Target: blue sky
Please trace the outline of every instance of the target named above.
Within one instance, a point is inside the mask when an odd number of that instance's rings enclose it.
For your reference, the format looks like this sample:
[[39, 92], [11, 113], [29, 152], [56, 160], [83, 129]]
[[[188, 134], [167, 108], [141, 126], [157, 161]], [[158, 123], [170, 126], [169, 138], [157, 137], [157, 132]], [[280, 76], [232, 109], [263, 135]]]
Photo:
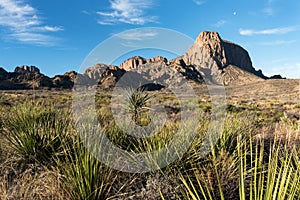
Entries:
[[[72, 70], [78, 70], [87, 55], [101, 42], [113, 35], [129, 29], [147, 27], [160, 27], [175, 30], [195, 39], [200, 32], [206, 30], [219, 32], [222, 38], [239, 44], [248, 50], [255, 68], [260, 69], [267, 75], [280, 73], [284, 76], [296, 78], [300, 78], [300, 0], [228, 0], [224, 1], [210, 0], [92, 0], [85, 1], [81, 0], [64, 0], [0, 0], [0, 66], [11, 72], [17, 65], [34, 65], [39, 67], [42, 72], [50, 76]], [[138, 35], [136, 36], [144, 38], [152, 35]]]

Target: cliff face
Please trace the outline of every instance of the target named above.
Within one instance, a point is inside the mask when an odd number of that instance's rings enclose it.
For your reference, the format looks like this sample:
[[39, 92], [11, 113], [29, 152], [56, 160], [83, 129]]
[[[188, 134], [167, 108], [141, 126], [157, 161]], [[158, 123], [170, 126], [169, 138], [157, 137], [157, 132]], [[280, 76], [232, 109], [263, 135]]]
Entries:
[[228, 66], [229, 65], [234, 65], [246, 71], [254, 73], [256, 71], [252, 64], [250, 57], [248, 53], [245, 49], [238, 45], [227, 41], [223, 41], [222, 44], [223, 44], [226, 62], [224, 66], [222, 66], [223, 68]]
[[[256, 71], [252, 64], [251, 59], [248, 53], [245, 49], [238, 45], [228, 41], [222, 40], [217, 32], [209, 32], [205, 31], [205, 32], [200, 33], [195, 42], [187, 51], [183, 58], [187, 64], [194, 65], [201, 74], [210, 80], [214, 82], [228, 84], [232, 81], [236, 84], [239, 83], [238, 77], [239, 78], [238, 74], [245, 76], [246, 74], [251, 75], [255, 75], [248, 80], [254, 80], [253, 77], [255, 77], [258, 79], [266, 79], [266, 77], [262, 74], [261, 70]], [[232, 76], [227, 73], [233, 72], [234, 70], [234, 75]], [[231, 69], [226, 70], [227, 66], [231, 66]], [[250, 72], [245, 74], [243, 71]], [[236, 76], [236, 80], [232, 78]], [[247, 81], [247, 78], [242, 79]], [[244, 80], [239, 82], [244, 83]], [[211, 80], [213, 76], [214, 80]], [[232, 68], [237, 68], [233, 70]], [[231, 77], [230, 79], [227, 77]], [[230, 82], [227, 80], [231, 80]]]
[[250, 57], [248, 53], [245, 49], [238, 45], [227, 41], [222, 40], [217, 32], [201, 32], [197, 38], [194, 44], [191, 48], [186, 51], [185, 58], [186, 62], [190, 64], [195, 64], [200, 66], [203, 68], [208, 68], [212, 70], [212, 74], [214, 74], [230, 65], [234, 65], [241, 69], [252, 73], [256, 73], [256, 71], [252, 64]]

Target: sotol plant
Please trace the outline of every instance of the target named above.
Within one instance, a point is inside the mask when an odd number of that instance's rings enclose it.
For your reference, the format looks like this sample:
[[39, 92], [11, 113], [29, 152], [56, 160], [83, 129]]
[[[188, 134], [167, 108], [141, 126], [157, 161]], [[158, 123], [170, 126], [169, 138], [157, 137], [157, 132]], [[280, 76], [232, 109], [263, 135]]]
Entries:
[[70, 129], [70, 118], [66, 112], [40, 106], [28, 105], [21, 105], [15, 107], [9, 112], [13, 113], [4, 122], [4, 136], [8, 142], [9, 146], [13, 151], [15, 155], [26, 163], [33, 163], [37, 162], [45, 164], [48, 164], [52, 162], [54, 157], [62, 154], [62, 143]]
[[128, 90], [127, 95], [127, 99], [129, 104], [129, 108], [132, 115], [132, 118], [136, 124], [140, 125], [141, 123], [141, 116], [142, 112], [149, 109], [150, 108], [146, 107], [147, 103], [151, 100], [152, 97], [146, 92], [144, 88], [140, 87], [137, 90], [133, 91], [133, 89]]

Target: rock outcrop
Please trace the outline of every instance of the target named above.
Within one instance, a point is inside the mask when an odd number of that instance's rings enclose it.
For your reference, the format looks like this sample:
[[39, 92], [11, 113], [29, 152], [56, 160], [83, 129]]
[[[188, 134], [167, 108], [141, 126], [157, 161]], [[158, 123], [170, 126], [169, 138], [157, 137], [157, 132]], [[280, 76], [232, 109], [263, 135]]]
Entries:
[[85, 75], [91, 79], [98, 80], [102, 77], [101, 76], [108, 67], [108, 65], [104, 64], [96, 64], [93, 66], [88, 68], [84, 71], [83, 75]]
[[52, 83], [54, 87], [58, 88], [69, 89], [73, 87], [77, 74], [77, 72], [73, 71], [69, 72], [67, 72], [63, 75], [56, 75], [56, 76], [52, 78]]
[[187, 65], [184, 60], [182, 56], [169, 61], [168, 65], [173, 68], [180, 73], [188, 80], [192, 80], [199, 83], [203, 82], [203, 78], [200, 73], [195, 67], [194, 65]]
[[25, 66], [20, 66], [19, 68], [19, 66], [15, 68], [14, 72], [17, 73], [24, 73], [22, 74], [29, 73], [38, 73], [39, 75], [40, 71], [37, 67], [33, 66], [29, 66], [23, 65]]
[[99, 83], [104, 87], [102, 88], [108, 89], [114, 86], [118, 81], [126, 72], [125, 70], [116, 66], [112, 66], [112, 65], [107, 67], [101, 76]]
[[196, 40], [194, 44], [187, 52], [185, 56], [186, 60], [188, 64], [203, 63], [209, 63], [214, 61], [218, 69], [222, 69], [230, 65], [234, 65], [244, 70], [251, 72], [255, 72], [255, 69], [253, 68], [251, 60], [247, 51], [238, 45], [227, 41], [222, 40], [217, 32], [210, 32], [206, 31], [200, 33]]
[[195, 42], [187, 51], [183, 58], [187, 64], [196, 66], [197, 70], [201, 72], [204, 77], [210, 79], [214, 76], [214, 80], [211, 81], [222, 83], [222, 75], [223, 70], [229, 66], [236, 66], [238, 69], [246, 71], [259, 77], [265, 79], [266, 77], [262, 74], [261, 70], [256, 71], [252, 64], [250, 57], [247, 51], [240, 46], [236, 44], [223, 40], [221, 38], [217, 32], [210, 32], [207, 31], [200, 33]]
[[143, 64], [156, 63], [160, 63], [164, 64], [167, 63], [167, 59], [161, 56], [158, 56], [153, 58], [147, 59], [144, 58], [139, 56], [135, 56], [135, 57], [130, 58], [123, 62], [123, 63], [118, 67], [127, 71], [129, 71], [133, 69], [137, 69], [137, 67], [143, 65]]

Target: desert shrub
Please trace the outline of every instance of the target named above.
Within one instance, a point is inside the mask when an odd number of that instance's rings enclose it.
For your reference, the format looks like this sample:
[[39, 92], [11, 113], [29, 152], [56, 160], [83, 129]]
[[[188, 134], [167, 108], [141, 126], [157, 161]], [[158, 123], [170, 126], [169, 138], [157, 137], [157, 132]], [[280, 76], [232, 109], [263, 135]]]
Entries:
[[68, 113], [64, 111], [59, 111], [49, 107], [29, 105], [21, 105], [13, 107], [10, 111], [9, 117], [3, 122], [4, 128], [4, 136], [7, 141], [9, 146], [13, 151], [13, 153], [25, 163], [33, 163], [38, 162], [44, 164], [48, 164], [53, 163], [53, 159], [54, 157], [62, 154], [62, 142], [70, 131], [71, 127], [71, 119]]
[[182, 189], [180, 196], [183, 196], [183, 199], [237, 199], [238, 195], [238, 174], [237, 163], [234, 157], [223, 151], [223, 152], [216, 157], [215, 158], [211, 157], [207, 158], [204, 166], [203, 163], [196, 163], [194, 167], [188, 170], [181, 170], [179, 183]]
[[300, 192], [299, 151], [296, 146], [290, 147], [286, 141], [279, 141], [275, 138], [264, 138], [258, 139], [254, 136], [244, 138], [241, 134], [237, 134], [236, 139], [235, 154], [226, 152], [226, 148], [217, 154], [213, 154], [200, 163], [195, 161], [195, 167], [188, 169], [180, 169], [180, 179], [179, 183], [182, 187], [181, 195], [186, 199], [242, 199], [265, 199], [299, 199]]
[[229, 112], [241, 112], [247, 109], [244, 108], [244, 107], [232, 105], [233, 104], [228, 104], [226, 107], [226, 111]]
[[[264, 145], [265, 140], [261, 140], [254, 145], [248, 143], [242, 144], [238, 143], [239, 173], [239, 196], [241, 200], [248, 199], [262, 199], [266, 200], [277, 199], [281, 200], [288, 199], [299, 199], [300, 192], [299, 181], [300, 183], [299, 162], [299, 153], [295, 147], [290, 148], [286, 142], [283, 143], [273, 138], [269, 146]], [[245, 151], [246, 146], [250, 146], [250, 151]], [[250, 163], [247, 158], [250, 156]], [[266, 149], [268, 153], [266, 155]]]
[[57, 165], [55, 169], [58, 173], [57, 173], [60, 184], [64, 189], [71, 199], [85, 200], [86, 199], [92, 200], [103, 199], [108, 199], [111, 194], [112, 187], [117, 177], [117, 173], [112, 169], [102, 163], [89, 152], [83, 144], [79, 137], [74, 137], [71, 142], [65, 143], [64, 148], [64, 153], [66, 156], [64, 160], [56, 159]]
[[[211, 149], [211, 153], [204, 157], [199, 157], [199, 150], [202, 142], [201, 137], [197, 137], [190, 149], [181, 161], [185, 163], [175, 166], [179, 174], [179, 179], [178, 183], [182, 188], [181, 193], [177, 196], [181, 196], [185, 199], [275, 199], [299, 199], [299, 188], [298, 184], [300, 180], [299, 171], [299, 152], [294, 146], [292, 147], [285, 142], [279, 142], [274, 138], [264, 138], [258, 140], [256, 135], [258, 130], [255, 121], [255, 116], [244, 112], [242, 113], [235, 113], [227, 115], [223, 129], [217, 142]], [[205, 126], [205, 120], [201, 126]], [[206, 128], [201, 130], [205, 132]]]

